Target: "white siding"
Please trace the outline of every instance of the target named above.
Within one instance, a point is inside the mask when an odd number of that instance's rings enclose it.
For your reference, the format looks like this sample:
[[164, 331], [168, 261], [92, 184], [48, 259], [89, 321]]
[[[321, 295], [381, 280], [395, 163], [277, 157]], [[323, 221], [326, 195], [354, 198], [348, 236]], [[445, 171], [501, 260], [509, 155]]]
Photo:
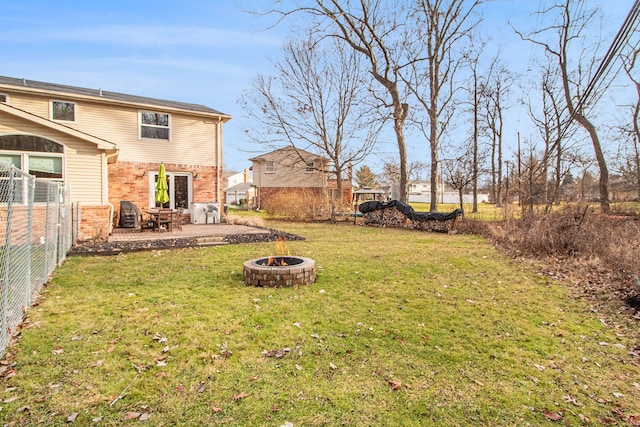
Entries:
[[[144, 107], [140, 108], [124, 105], [94, 102], [86, 99], [76, 99], [62, 95], [53, 96], [11, 93], [11, 105], [49, 119], [49, 104], [51, 99], [73, 101], [76, 105], [76, 121], [61, 123], [118, 145], [120, 150], [118, 159], [122, 161], [160, 163], [160, 162], [192, 165], [217, 166], [218, 127], [222, 125], [215, 118], [202, 115], [168, 111], [161, 108]], [[139, 127], [138, 117], [141, 110], [171, 114], [171, 140], [138, 139]]]
[[66, 134], [37, 125], [22, 119], [19, 119], [9, 115], [0, 113], [0, 134], [8, 134], [12, 133], [37, 135], [47, 138], [64, 145], [65, 157], [64, 178], [66, 183], [71, 186], [71, 202], [80, 202], [86, 205], [101, 205], [106, 197], [103, 193], [102, 173], [104, 165], [102, 151], [93, 144], [70, 136]]

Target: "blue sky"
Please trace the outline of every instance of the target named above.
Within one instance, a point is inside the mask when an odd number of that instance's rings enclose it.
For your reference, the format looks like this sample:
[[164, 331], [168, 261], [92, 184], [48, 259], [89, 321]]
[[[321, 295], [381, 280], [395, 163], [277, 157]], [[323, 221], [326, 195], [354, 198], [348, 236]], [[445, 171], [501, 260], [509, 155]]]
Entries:
[[[244, 135], [248, 120], [243, 114], [237, 101], [256, 74], [271, 74], [271, 58], [277, 58], [283, 41], [290, 32], [291, 21], [270, 30], [272, 19], [245, 13], [247, 9], [267, 5], [265, 0], [156, 0], [152, 2], [113, 0], [106, 2], [67, 0], [0, 0], [0, 26], [3, 30], [0, 40], [0, 75], [106, 90], [179, 101], [203, 104], [233, 116], [224, 129], [224, 146], [225, 166], [236, 171], [250, 166], [248, 159], [260, 151], [260, 147], [252, 147]], [[496, 0], [485, 5], [485, 27], [503, 47], [506, 61], [518, 69], [526, 70], [533, 60], [533, 47], [520, 41], [508, 26], [509, 20], [517, 25], [530, 25], [535, 18], [529, 14], [549, 2], [545, 0]], [[633, 0], [609, 0], [605, 11], [611, 24], [611, 32], [615, 32], [631, 7]], [[409, 143], [409, 153], [419, 160], [423, 155], [424, 145]], [[373, 166], [390, 153], [381, 152], [366, 162]]]

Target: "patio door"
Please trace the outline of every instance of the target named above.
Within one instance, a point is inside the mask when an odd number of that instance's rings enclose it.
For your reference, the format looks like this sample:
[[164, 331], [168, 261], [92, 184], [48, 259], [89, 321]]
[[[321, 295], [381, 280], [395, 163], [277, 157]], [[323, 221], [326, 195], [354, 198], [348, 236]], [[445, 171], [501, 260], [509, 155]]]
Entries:
[[[193, 198], [192, 195], [192, 174], [188, 173], [180, 173], [168, 172], [166, 173], [170, 199], [167, 203], [163, 204], [162, 207], [174, 209], [181, 208], [185, 209], [185, 213], [189, 213], [188, 209]], [[150, 206], [155, 207], [160, 207], [160, 206], [155, 200], [155, 187], [158, 177], [158, 173], [157, 171], [151, 172], [149, 186], [150, 184]]]

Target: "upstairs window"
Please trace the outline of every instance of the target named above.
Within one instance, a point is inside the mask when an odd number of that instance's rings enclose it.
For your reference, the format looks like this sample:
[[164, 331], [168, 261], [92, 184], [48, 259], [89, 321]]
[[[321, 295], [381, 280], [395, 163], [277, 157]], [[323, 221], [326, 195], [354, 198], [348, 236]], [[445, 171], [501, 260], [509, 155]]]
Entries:
[[315, 162], [309, 162], [311, 163], [307, 163], [306, 170], [305, 168], [306, 173], [314, 173], [315, 169]]
[[144, 111], [140, 111], [140, 138], [146, 138], [166, 140], [170, 140], [170, 118], [169, 114]]
[[0, 103], [7, 103], [8, 99], [8, 96], [5, 94], [0, 94]]
[[275, 173], [275, 162], [271, 161], [267, 161], [265, 165], [265, 173]]
[[51, 117], [53, 120], [64, 121], [76, 121], [76, 104], [72, 102], [58, 101], [51, 101]]

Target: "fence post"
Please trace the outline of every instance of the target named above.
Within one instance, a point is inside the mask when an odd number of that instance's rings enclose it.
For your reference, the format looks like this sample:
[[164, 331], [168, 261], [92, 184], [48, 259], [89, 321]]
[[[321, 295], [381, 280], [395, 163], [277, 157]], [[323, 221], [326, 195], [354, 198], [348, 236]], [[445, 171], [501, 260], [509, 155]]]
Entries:
[[14, 171], [13, 166], [9, 169], [8, 191], [7, 200], [7, 214], [5, 226], [5, 243], [3, 253], [3, 261], [4, 267], [2, 277], [2, 302], [1, 300], [2, 319], [0, 319], [0, 336], [2, 348], [3, 350], [8, 344], [8, 337], [10, 326], [8, 323], [8, 317], [7, 304], [9, 292], [10, 251], [11, 247], [10, 243], [11, 239], [11, 217], [12, 217], [14, 190], [13, 192], [14, 182]]

